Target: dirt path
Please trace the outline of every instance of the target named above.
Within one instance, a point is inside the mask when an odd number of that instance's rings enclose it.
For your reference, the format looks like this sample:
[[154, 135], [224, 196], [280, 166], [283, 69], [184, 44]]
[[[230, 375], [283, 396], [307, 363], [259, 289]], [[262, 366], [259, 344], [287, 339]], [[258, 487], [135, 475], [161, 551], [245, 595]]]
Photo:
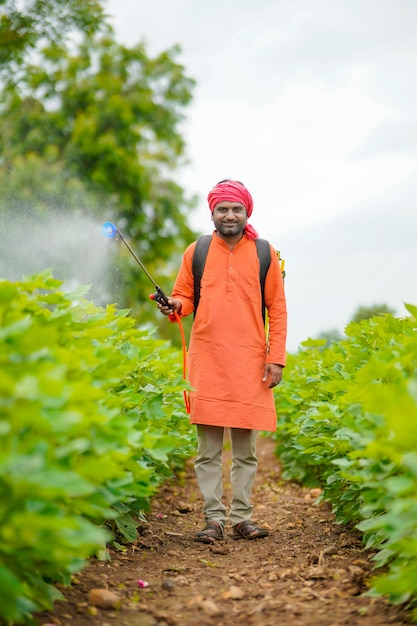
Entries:
[[[128, 546], [125, 552], [111, 552], [112, 562], [93, 561], [82, 573], [76, 575], [73, 587], [64, 591], [68, 601], [57, 603], [53, 612], [38, 615], [38, 623], [61, 626], [229, 626], [233, 625], [254, 626], [378, 626], [408, 624], [407, 613], [400, 607], [389, 606], [383, 599], [363, 596], [372, 567], [369, 559], [372, 553], [363, 551], [358, 533], [335, 524], [327, 504], [315, 505], [315, 491], [302, 488], [295, 484], [281, 482], [273, 442], [261, 437], [258, 444], [259, 468], [254, 494], [255, 514], [253, 519], [271, 530], [270, 537], [254, 541], [233, 541], [227, 528], [227, 540], [212, 547], [192, 541], [194, 533], [202, 527], [201, 502], [191, 463], [184, 476], [164, 488], [153, 501], [152, 510], [136, 544]], [[99, 608], [93, 605], [89, 595], [93, 589], [108, 589], [119, 598], [119, 608]], [[105, 601], [104, 592], [93, 592], [99, 595], [98, 603]], [[116, 600], [110, 596], [110, 605]], [[226, 493], [231, 491], [227, 483]]]

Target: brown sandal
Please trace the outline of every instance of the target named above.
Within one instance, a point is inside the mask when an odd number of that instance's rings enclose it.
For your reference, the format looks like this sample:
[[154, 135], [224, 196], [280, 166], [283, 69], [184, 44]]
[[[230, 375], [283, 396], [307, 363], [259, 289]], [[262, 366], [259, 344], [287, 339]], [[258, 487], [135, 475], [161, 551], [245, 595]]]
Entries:
[[218, 540], [223, 540], [223, 526], [218, 522], [213, 521], [209, 521], [203, 530], [196, 533], [195, 537], [195, 541], [204, 543], [209, 544], [213, 543]]
[[253, 524], [248, 520], [246, 520], [239, 523], [233, 527], [233, 539], [237, 540], [242, 538], [248, 540], [256, 539], [268, 536], [269, 535], [269, 531], [263, 528], [261, 528]]

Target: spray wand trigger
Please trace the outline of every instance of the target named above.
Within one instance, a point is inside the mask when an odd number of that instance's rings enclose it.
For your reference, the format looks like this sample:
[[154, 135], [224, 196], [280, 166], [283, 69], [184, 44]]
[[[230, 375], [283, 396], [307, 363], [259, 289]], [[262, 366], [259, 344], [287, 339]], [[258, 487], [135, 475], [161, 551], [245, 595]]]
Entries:
[[161, 288], [157, 285], [155, 293], [150, 295], [150, 299], [155, 301], [164, 306], [171, 308], [171, 306], [168, 301], [168, 298]]

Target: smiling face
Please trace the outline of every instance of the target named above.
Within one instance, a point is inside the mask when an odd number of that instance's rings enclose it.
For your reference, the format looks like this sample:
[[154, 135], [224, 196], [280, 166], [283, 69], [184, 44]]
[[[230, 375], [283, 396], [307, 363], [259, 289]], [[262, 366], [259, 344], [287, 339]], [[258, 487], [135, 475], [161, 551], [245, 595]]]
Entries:
[[247, 212], [244, 206], [240, 202], [222, 201], [216, 205], [212, 213], [212, 219], [218, 235], [223, 238], [232, 238], [242, 236], [247, 220]]

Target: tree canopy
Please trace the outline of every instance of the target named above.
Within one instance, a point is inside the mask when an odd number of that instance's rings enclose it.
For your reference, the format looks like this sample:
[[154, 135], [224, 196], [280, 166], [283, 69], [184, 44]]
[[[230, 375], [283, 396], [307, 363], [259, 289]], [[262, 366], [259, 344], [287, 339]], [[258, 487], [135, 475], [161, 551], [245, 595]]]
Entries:
[[[194, 202], [175, 181], [175, 169], [185, 163], [185, 144], [181, 133], [186, 108], [191, 101], [194, 83], [178, 60], [181, 50], [177, 45], [150, 58], [143, 42], [130, 48], [118, 43], [103, 8], [103, 2], [92, 0], [33, 0], [25, 3], [24, 9], [17, 10], [17, 3], [7, 0], [1, 3], [0, 45], [0, 179], [9, 178], [8, 193], [0, 202], [0, 212], [17, 211], [23, 206], [44, 213], [60, 210], [73, 211], [74, 194], [68, 207], [66, 194], [57, 203], [57, 189], [84, 189], [89, 199], [80, 209], [94, 213], [98, 220], [114, 220], [128, 236], [143, 262], [166, 275], [177, 265], [180, 252], [195, 236], [187, 224], [188, 213]], [[123, 305], [133, 306], [149, 292], [149, 283], [127, 257], [120, 265], [119, 292], [123, 292]], [[23, 183], [17, 172], [26, 170], [27, 180]], [[60, 177], [60, 184], [50, 185], [52, 177]]]
[[28, 57], [31, 53], [47, 43], [53, 44], [66, 41], [77, 32], [91, 34], [100, 30], [109, 30], [102, 4], [99, 0], [26, 0], [24, 5], [13, 0], [0, 0], [0, 73], [5, 74], [15, 72], [16, 68], [27, 63]]

